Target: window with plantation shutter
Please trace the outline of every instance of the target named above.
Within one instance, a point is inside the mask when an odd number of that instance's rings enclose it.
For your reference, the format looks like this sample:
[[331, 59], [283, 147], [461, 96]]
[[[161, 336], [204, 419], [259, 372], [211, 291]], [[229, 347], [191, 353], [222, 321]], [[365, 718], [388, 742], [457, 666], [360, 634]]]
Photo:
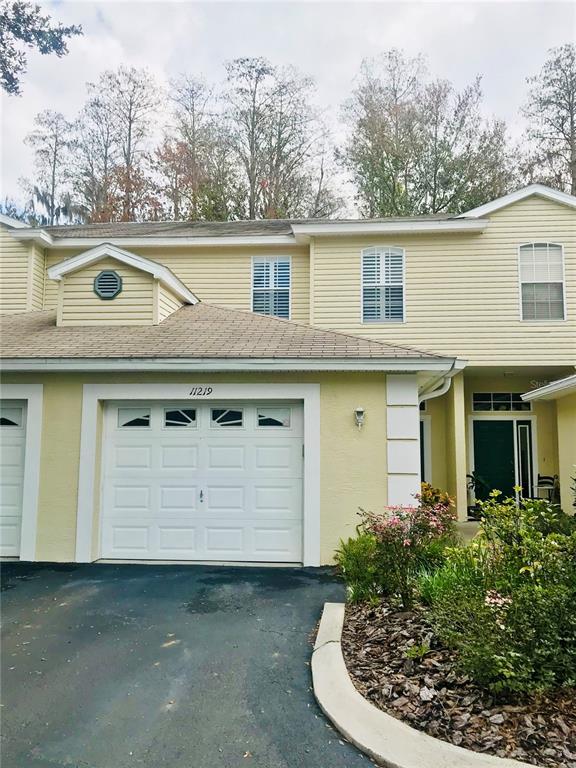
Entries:
[[521, 315], [523, 320], [565, 320], [564, 299], [564, 285], [563, 250], [561, 245], [546, 243], [532, 243], [521, 246], [519, 250], [519, 263], [521, 287]]
[[404, 252], [402, 248], [386, 247], [370, 247], [362, 251], [362, 319], [363, 323], [378, 322], [404, 322]]
[[290, 297], [291, 265], [289, 257], [254, 257], [252, 264], [252, 308], [253, 312], [289, 319], [290, 315]]

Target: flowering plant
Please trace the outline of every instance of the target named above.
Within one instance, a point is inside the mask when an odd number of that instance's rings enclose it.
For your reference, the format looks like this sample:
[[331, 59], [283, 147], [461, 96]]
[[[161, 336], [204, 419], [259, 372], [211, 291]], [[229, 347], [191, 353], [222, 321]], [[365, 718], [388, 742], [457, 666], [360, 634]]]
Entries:
[[429, 503], [423, 503], [419, 494], [415, 497], [418, 504], [413, 506], [395, 506], [387, 507], [380, 513], [360, 510], [362, 521], [360, 527], [364, 532], [373, 536], [376, 542], [376, 560], [384, 591], [399, 597], [403, 608], [408, 609], [412, 606], [414, 598], [415, 581], [419, 571], [433, 560], [437, 562], [446, 544], [453, 544], [455, 537], [455, 518], [452, 500], [448, 497]]

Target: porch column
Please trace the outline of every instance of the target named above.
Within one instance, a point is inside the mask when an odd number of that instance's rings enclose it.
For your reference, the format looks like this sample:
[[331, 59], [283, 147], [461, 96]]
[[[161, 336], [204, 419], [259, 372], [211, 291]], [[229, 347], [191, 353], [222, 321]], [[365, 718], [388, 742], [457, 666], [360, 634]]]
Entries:
[[420, 493], [420, 456], [419, 437], [420, 433], [417, 376], [413, 374], [403, 374], [399, 375], [388, 375], [386, 381], [387, 404], [386, 411], [387, 437], [387, 504], [392, 505], [415, 505], [414, 493]]
[[467, 483], [466, 478], [467, 466], [466, 427], [464, 384], [464, 373], [458, 373], [452, 380], [452, 385], [447, 394], [446, 429], [446, 456], [448, 493], [455, 498], [458, 521], [467, 521]]

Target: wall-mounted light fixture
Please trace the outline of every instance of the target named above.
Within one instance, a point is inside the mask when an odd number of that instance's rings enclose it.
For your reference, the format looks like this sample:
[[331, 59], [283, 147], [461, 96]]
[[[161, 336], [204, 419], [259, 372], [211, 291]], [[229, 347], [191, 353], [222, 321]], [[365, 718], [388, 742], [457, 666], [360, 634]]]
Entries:
[[364, 423], [365, 419], [365, 411], [363, 407], [356, 407], [354, 411], [355, 421], [357, 426], [360, 431]]

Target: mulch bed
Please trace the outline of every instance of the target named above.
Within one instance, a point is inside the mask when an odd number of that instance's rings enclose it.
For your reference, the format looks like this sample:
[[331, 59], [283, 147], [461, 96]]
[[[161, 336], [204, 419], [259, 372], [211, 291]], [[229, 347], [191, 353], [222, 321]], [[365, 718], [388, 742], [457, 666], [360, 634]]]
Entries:
[[[355, 686], [366, 699], [395, 717], [430, 735], [472, 750], [520, 760], [535, 765], [559, 768], [576, 768], [576, 690], [529, 697], [520, 701], [500, 700], [474, 684], [457, 669], [455, 653], [441, 646], [421, 609], [403, 613], [383, 602], [377, 607], [361, 605], [347, 606], [342, 646], [347, 667]], [[406, 656], [408, 647], [427, 645], [431, 648], [422, 658], [412, 659]]]

